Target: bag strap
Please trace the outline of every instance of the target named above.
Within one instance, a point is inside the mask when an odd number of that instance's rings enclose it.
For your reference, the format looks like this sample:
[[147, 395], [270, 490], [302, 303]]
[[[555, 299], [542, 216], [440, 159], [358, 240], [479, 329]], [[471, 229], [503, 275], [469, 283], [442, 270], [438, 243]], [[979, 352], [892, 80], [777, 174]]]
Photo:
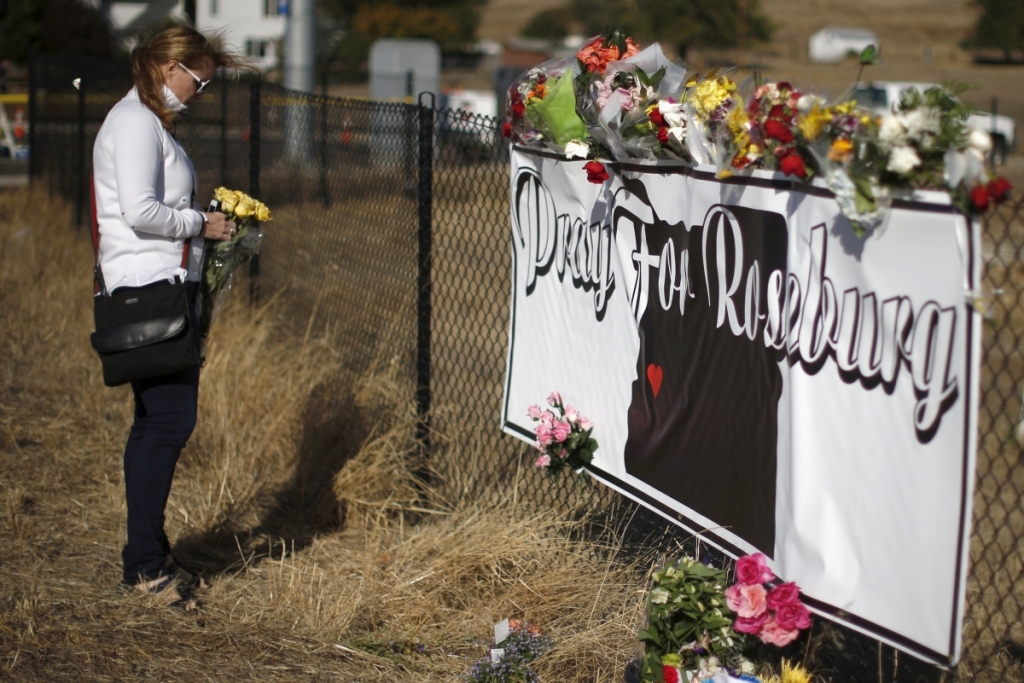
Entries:
[[[99, 295], [109, 296], [103, 277], [102, 270], [100, 266], [99, 249], [100, 238], [94, 177], [90, 171], [89, 185], [90, 195], [91, 237], [96, 261], [94, 267], [94, 296]], [[191, 236], [185, 239], [181, 264], [181, 269], [187, 269], [188, 259], [190, 254]]]

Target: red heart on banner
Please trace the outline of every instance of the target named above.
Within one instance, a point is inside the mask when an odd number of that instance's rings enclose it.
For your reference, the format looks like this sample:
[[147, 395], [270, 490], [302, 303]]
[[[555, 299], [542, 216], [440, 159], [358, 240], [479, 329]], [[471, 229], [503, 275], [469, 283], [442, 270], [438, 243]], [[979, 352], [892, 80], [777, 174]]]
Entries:
[[652, 364], [647, 367], [647, 376], [655, 397], [658, 395], [663, 378], [663, 369], [659, 366]]

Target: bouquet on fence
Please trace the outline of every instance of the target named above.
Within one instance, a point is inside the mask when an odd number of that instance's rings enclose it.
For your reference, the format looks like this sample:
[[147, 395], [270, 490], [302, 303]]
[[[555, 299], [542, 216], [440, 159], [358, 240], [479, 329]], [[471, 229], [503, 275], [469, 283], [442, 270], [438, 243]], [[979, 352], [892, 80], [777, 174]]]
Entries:
[[537, 405], [533, 405], [528, 408], [528, 415], [539, 424], [535, 428], [538, 450], [540, 454], [535, 463], [536, 467], [548, 470], [553, 476], [566, 467], [577, 470], [590, 463], [598, 446], [597, 441], [591, 435], [594, 427], [591, 421], [570, 405], [565, 405], [559, 392], [552, 392], [547, 399], [550, 409], [544, 411]]
[[[512, 85], [507, 102], [508, 118], [503, 130], [515, 143], [549, 149], [569, 157], [590, 160], [584, 167], [589, 181], [600, 184], [609, 177], [603, 160], [649, 163], [661, 160], [714, 167], [719, 179], [757, 169], [779, 172], [797, 181], [810, 182], [819, 177], [835, 195], [840, 208], [859, 235], [881, 223], [895, 193], [906, 195], [917, 189], [947, 190], [963, 213], [980, 213], [1007, 198], [1011, 186], [1004, 178], [991, 178], [983, 163], [993, 144], [987, 132], [970, 129], [966, 121], [972, 109], [958, 100], [959, 90], [942, 87], [904, 90], [897, 110], [881, 116], [858, 107], [853, 100], [828, 101], [785, 82], [736, 81], [714, 69], [703, 76], [667, 59], [657, 43], [643, 49], [617, 29], [605, 35], [589, 39], [573, 59], [552, 60], [530, 70]], [[869, 57], [862, 57], [862, 64], [873, 63]]]
[[741, 557], [736, 564], [737, 583], [726, 588], [726, 572], [686, 557], [654, 571], [646, 608], [646, 624], [637, 635], [645, 648], [641, 662], [641, 678], [646, 683], [734, 683], [739, 680], [754, 683], [808, 683], [812, 678], [804, 668], [784, 662], [780, 676], [762, 670], [745, 655], [748, 650], [745, 634], [755, 636], [764, 643], [782, 647], [792, 642], [801, 631], [810, 627], [810, 615], [799, 599], [799, 590], [794, 583], [780, 583], [767, 567], [763, 554]]
[[200, 337], [206, 339], [214, 319], [223, 305], [225, 296], [230, 289], [234, 271], [239, 266], [247, 262], [259, 252], [264, 234], [260, 225], [273, 219], [267, 206], [242, 192], [220, 187], [214, 191], [214, 202], [210, 208], [223, 212], [228, 220], [235, 222], [237, 231], [231, 239], [217, 242], [207, 242], [203, 261], [200, 291]]

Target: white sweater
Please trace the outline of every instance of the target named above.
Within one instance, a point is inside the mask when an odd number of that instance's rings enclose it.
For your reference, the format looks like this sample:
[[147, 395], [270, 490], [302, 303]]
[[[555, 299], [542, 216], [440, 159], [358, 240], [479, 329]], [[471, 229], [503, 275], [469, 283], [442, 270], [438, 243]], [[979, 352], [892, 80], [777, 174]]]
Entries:
[[[157, 116], [141, 101], [134, 87], [108, 114], [96, 138], [93, 153], [93, 171], [100, 239], [100, 263], [107, 289], [111, 291], [120, 286], [140, 286], [186, 273], [180, 268], [185, 239], [192, 236], [186, 279], [199, 280], [204, 240], [200, 237], [204, 224], [195, 196], [197, 184], [193, 165], [182, 147], [161, 124]], [[165, 85], [164, 92], [169, 107], [179, 112], [185, 108]]]

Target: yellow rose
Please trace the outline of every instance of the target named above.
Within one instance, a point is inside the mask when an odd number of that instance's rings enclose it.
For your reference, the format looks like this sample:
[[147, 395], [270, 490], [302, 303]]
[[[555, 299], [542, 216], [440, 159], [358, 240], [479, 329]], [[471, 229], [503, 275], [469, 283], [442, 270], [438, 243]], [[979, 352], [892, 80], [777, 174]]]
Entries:
[[264, 204], [260, 202], [257, 202], [256, 217], [259, 222], [267, 222], [272, 220], [271, 210]]
[[254, 215], [257, 210], [257, 202], [249, 196], [243, 196], [238, 202], [234, 209], [234, 213], [237, 217], [244, 218]]
[[224, 187], [219, 187], [214, 190], [213, 194], [215, 199], [222, 202], [226, 196], [232, 192]]
[[843, 138], [837, 138], [832, 144], [828, 156], [830, 160], [838, 162], [845, 162], [851, 156], [853, 149], [853, 145], [851, 141]]
[[233, 213], [241, 197], [241, 193], [236, 191], [226, 192], [221, 200], [221, 206], [220, 208], [223, 213], [228, 214]]

